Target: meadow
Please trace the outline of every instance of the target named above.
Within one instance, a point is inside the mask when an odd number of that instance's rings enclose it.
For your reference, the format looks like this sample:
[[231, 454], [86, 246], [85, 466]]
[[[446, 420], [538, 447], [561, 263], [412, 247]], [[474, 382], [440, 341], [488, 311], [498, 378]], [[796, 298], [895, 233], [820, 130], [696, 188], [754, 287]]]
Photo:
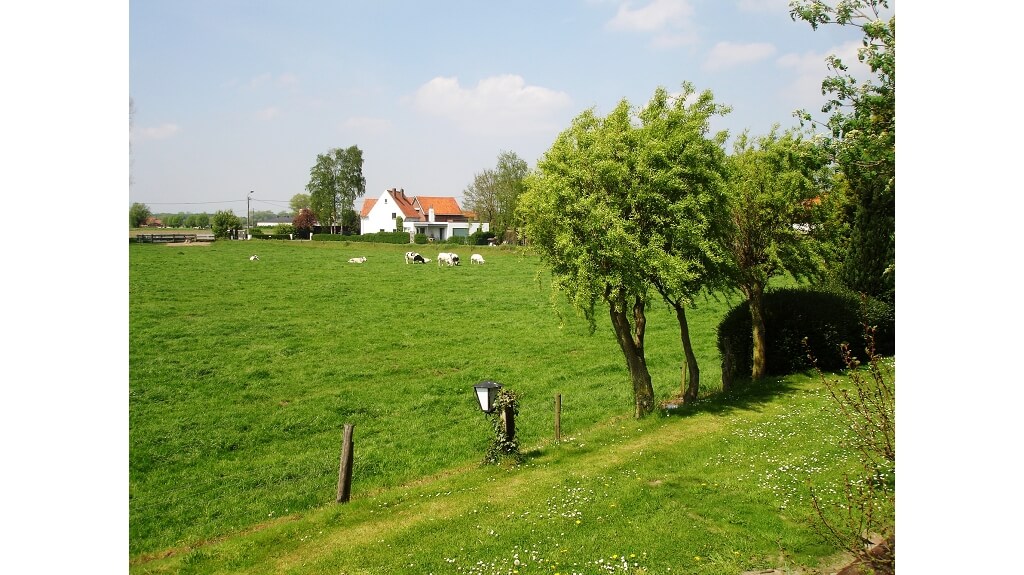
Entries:
[[[433, 259], [439, 251], [457, 251], [465, 263], [457, 268], [404, 264], [405, 246], [336, 242], [218, 241], [209, 246], [130, 244], [129, 561], [133, 572], [376, 573], [732, 573], [787, 564], [812, 565], [836, 553], [814, 534], [806, 491], [809, 476], [831, 486], [846, 467], [842, 425], [827, 415], [830, 400], [815, 377], [799, 374], [722, 397], [714, 328], [737, 296], [702, 301], [688, 315], [701, 370], [702, 400], [695, 406], [634, 421], [628, 374], [604, 312], [594, 332], [552, 292], [540, 258], [518, 250], [423, 245], [414, 248]], [[522, 393], [517, 432], [528, 458], [518, 467], [480, 465], [491, 431], [476, 402], [471, 385], [488, 378]], [[647, 356], [658, 400], [670, 400], [680, 391], [681, 349], [673, 313], [654, 304], [648, 320]], [[343, 424], [355, 425], [352, 502], [334, 504]], [[553, 396], [562, 394], [562, 442], [553, 441]], [[487, 258], [482, 267], [467, 264], [473, 250]], [[365, 264], [346, 263], [357, 255], [369, 258]]]

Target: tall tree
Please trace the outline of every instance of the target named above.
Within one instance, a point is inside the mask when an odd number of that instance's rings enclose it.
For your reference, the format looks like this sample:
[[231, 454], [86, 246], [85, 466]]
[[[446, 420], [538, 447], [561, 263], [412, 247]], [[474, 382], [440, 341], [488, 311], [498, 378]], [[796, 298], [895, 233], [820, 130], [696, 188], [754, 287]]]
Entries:
[[826, 238], [836, 227], [825, 225], [833, 197], [826, 190], [828, 160], [823, 149], [796, 130], [790, 130], [779, 136], [776, 125], [769, 134], [752, 140], [746, 131], [736, 138], [733, 155], [729, 157], [730, 172], [728, 182], [731, 224], [728, 245], [736, 284], [748, 300], [752, 324], [753, 350], [751, 379], [758, 380], [766, 374], [767, 342], [763, 294], [770, 279], [787, 272], [799, 278], [814, 276], [823, 269], [831, 242]]
[[710, 118], [730, 112], [728, 107], [715, 104], [710, 90], [697, 95], [692, 85], [686, 82], [679, 94], [671, 95], [660, 87], [641, 113], [640, 145], [635, 158], [633, 202], [639, 232], [646, 243], [641, 249], [640, 257], [646, 276], [665, 302], [675, 311], [685, 365], [682, 398], [685, 404], [698, 398], [700, 372], [693, 346], [685, 310], [695, 305], [698, 295], [728, 285], [728, 259], [721, 240], [728, 231], [727, 202], [724, 185], [725, 155], [723, 147], [728, 135], [724, 130], [708, 138]]
[[526, 161], [520, 158], [514, 152], [504, 151], [499, 155], [494, 175], [494, 184], [498, 210], [494, 222], [495, 232], [503, 238], [508, 230], [514, 228], [515, 212], [519, 199], [526, 187], [525, 180], [529, 172], [529, 167]]
[[493, 227], [497, 220], [499, 209], [495, 171], [491, 169], [485, 169], [484, 171], [474, 174], [473, 182], [463, 191], [464, 206], [468, 209], [475, 212], [480, 220], [490, 223]]
[[152, 214], [148, 206], [144, 204], [136, 202], [131, 205], [129, 210], [130, 224], [131, 227], [136, 228], [142, 226]]
[[495, 169], [487, 169], [474, 175], [474, 181], [463, 191], [465, 207], [476, 212], [482, 221], [490, 223], [492, 231], [503, 237], [506, 231], [513, 228], [515, 223], [515, 213], [519, 198], [526, 189], [525, 179], [530, 170], [528, 164], [513, 152], [503, 151], [498, 157]]
[[296, 194], [290, 199], [289, 204], [292, 213], [297, 214], [304, 208], [310, 208], [311, 206], [309, 194], [301, 193]]
[[[841, 278], [850, 288], [891, 302], [895, 299], [895, 14], [886, 19], [881, 15], [889, 9], [887, 0], [840, 0], [833, 5], [817, 0], [793, 0], [790, 5], [790, 18], [807, 22], [814, 30], [823, 25], [854, 26], [863, 32], [862, 46], [858, 50], [858, 60], [868, 66], [873, 77], [860, 81], [851, 74], [847, 65], [834, 55], [828, 58], [828, 68], [833, 73], [822, 82], [822, 92], [831, 96], [821, 112], [830, 114], [827, 123], [831, 137], [827, 142], [851, 194], [849, 248], [842, 265]], [[813, 122], [811, 115], [802, 111], [798, 113], [803, 121]]]
[[539, 162], [537, 170], [526, 179], [527, 190], [519, 199], [518, 219], [530, 243], [538, 248], [552, 271], [554, 288], [564, 291], [572, 304], [594, 325], [594, 310], [599, 300], [607, 304], [612, 326], [629, 370], [634, 394], [635, 416], [642, 417], [654, 409], [653, 390], [645, 356], [644, 340], [649, 292], [653, 286], [676, 309], [683, 347], [694, 374], [698, 375], [684, 311], [698, 291], [724, 278], [722, 249], [711, 239], [724, 231], [725, 202], [721, 179], [725, 133], [706, 140], [708, 118], [728, 110], [713, 103], [710, 92], [704, 92], [693, 106], [683, 104], [693, 93], [692, 85], [684, 84], [683, 95], [674, 100], [660, 87], [646, 108], [635, 114], [625, 99], [605, 118], [598, 118], [591, 109], [579, 115]]
[[310, 180], [306, 187], [310, 195], [310, 207], [322, 225], [329, 224], [333, 234], [335, 226], [341, 226], [341, 233], [345, 232], [342, 218], [345, 209], [353, 209], [355, 200], [365, 194], [365, 178], [362, 173], [363, 159], [361, 150], [356, 146], [351, 146], [345, 149], [332, 148], [325, 154], [318, 154], [316, 164], [310, 169]]

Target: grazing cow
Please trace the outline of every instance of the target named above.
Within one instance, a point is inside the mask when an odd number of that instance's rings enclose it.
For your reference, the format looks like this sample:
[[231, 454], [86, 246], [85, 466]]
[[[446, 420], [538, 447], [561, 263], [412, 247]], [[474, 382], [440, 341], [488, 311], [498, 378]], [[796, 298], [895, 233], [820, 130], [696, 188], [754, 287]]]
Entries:
[[258, 255], [257, 255], [253, 254], [255, 255], [250, 256], [249, 260], [252, 261], [258, 261], [259, 259]]
[[451, 266], [459, 266], [459, 256], [454, 253], [444, 252], [440, 252], [437, 257], [438, 265], [441, 267], [442, 263]]
[[410, 262], [415, 263], [426, 263], [430, 261], [428, 258], [425, 258], [420, 254], [416, 252], [405, 252], [405, 261], [408, 265]]
[[367, 259], [366, 257], [357, 257], [353, 258], [349, 258], [348, 263], [364, 263], [368, 260]]
[[471, 264], [483, 264], [486, 262], [485, 261], [481, 254], [472, 254], [471, 257]]

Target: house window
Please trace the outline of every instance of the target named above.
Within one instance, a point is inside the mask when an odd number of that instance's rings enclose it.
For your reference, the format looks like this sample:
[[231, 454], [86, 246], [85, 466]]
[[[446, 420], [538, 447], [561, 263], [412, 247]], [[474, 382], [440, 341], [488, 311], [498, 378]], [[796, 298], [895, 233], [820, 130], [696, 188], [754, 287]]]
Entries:
[[396, 213], [393, 212], [391, 215], [391, 218], [394, 219], [396, 218]]

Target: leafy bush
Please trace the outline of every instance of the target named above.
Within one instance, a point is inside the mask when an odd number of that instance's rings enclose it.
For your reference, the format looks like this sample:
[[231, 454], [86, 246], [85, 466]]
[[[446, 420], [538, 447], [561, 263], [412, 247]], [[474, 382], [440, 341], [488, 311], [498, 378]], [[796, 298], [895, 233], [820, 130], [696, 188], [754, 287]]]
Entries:
[[262, 237], [266, 234], [265, 233], [261, 228], [257, 227], [252, 227], [254, 228], [250, 228], [250, 233], [254, 238], [258, 238]]
[[[797, 288], [768, 291], [764, 296], [767, 349], [766, 354], [767, 374], [780, 375], [803, 371], [811, 367], [803, 341], [806, 336], [811, 353], [816, 357], [820, 368], [835, 371], [845, 366], [839, 351], [843, 343], [848, 343], [860, 358], [866, 359], [863, 323], [876, 326], [875, 343], [877, 352], [882, 355], [893, 355], [895, 351], [895, 309], [881, 301], [869, 299], [863, 302], [857, 294], [835, 290], [827, 291]], [[728, 374], [741, 376], [749, 375], [752, 366], [753, 340], [748, 302], [744, 302], [729, 311], [720, 323], [718, 329], [718, 348], [722, 358], [723, 378]]]
[[427, 237], [426, 235], [421, 233], [417, 233], [414, 238], [414, 242], [421, 245], [425, 244], [428, 242]]
[[409, 244], [409, 236], [408, 232], [403, 232], [382, 232], [360, 235], [354, 235], [350, 236], [335, 234], [314, 234], [313, 239], [319, 241], [339, 241], [362, 242], [378, 243], [397, 244]]
[[274, 229], [273, 234], [287, 236], [295, 233], [295, 226], [291, 224], [278, 224]]
[[465, 245], [467, 237], [453, 236], [448, 237], [443, 243], [453, 245]]
[[485, 232], [479, 230], [468, 236], [467, 244], [472, 245], [488, 245], [489, 241], [488, 240], [495, 237], [495, 233], [489, 231]]

